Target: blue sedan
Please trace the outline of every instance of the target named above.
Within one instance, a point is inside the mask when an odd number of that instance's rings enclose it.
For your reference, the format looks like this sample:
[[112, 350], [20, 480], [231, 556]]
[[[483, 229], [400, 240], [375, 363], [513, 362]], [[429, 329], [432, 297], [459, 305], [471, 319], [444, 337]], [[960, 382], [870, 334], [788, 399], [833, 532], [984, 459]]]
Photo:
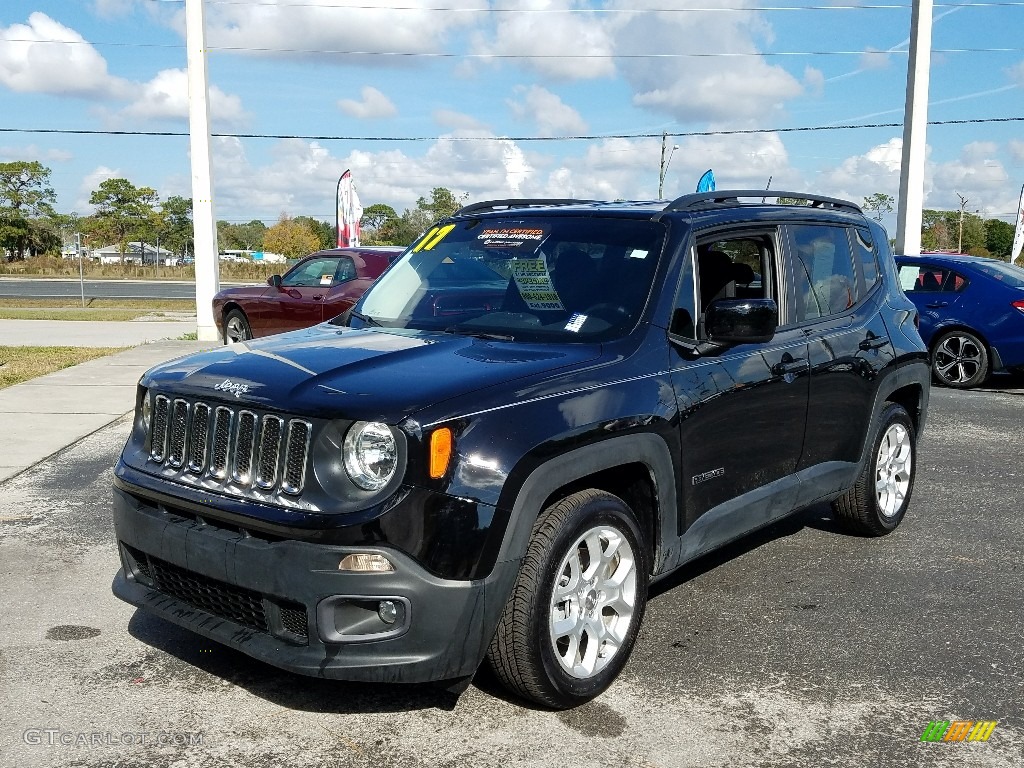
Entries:
[[994, 372], [1024, 369], [1024, 269], [996, 260], [957, 254], [932, 254], [917, 256], [896, 256], [901, 286], [920, 311], [920, 333], [931, 351], [932, 370], [937, 383], [950, 387], [967, 388], [981, 384]]

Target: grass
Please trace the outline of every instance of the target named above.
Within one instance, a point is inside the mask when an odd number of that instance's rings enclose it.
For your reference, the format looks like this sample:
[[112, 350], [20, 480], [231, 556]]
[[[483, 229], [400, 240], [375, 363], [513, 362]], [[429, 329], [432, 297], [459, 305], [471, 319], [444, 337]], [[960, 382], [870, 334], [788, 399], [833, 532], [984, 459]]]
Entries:
[[100, 357], [106, 356], [122, 351], [127, 348], [120, 347], [102, 348], [0, 346], [0, 389], [10, 386]]
[[[170, 267], [164, 266], [157, 267], [128, 264], [101, 264], [87, 259], [83, 264], [83, 274], [86, 279], [132, 279], [193, 281], [195, 277], [195, 266]], [[0, 257], [0, 275], [19, 277], [50, 277], [79, 278], [79, 265], [77, 259], [64, 259], [53, 256], [38, 256], [19, 261], [5, 261]], [[281, 263], [237, 262], [221, 261], [219, 265], [220, 279], [225, 281], [264, 282], [271, 274], [283, 274], [290, 265]]]
[[94, 320], [121, 321], [130, 321], [146, 316], [162, 317], [167, 312], [195, 312], [195, 300], [143, 300], [87, 299], [85, 309], [81, 305], [81, 298], [61, 298], [0, 297], [0, 319], [90, 321]]

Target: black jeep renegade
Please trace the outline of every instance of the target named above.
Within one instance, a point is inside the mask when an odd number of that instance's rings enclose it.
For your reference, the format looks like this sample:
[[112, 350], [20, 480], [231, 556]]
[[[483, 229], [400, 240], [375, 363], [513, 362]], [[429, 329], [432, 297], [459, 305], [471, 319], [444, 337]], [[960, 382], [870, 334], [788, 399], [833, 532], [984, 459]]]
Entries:
[[112, 585], [119, 598], [287, 671], [336, 679], [465, 685], [485, 658], [502, 682], [520, 695], [552, 707], [572, 707], [604, 691], [627, 661], [642, 621], [649, 585], [697, 557], [807, 505], [831, 501], [836, 518], [863, 535], [894, 531], [907, 511], [929, 394], [929, 366], [914, 307], [900, 289], [884, 230], [849, 202], [794, 193], [719, 191], [659, 202], [506, 200], [470, 205], [427, 231], [368, 291], [349, 314], [316, 327], [185, 357], [150, 370], [140, 381], [134, 428], [115, 471], [114, 518], [123, 567]]

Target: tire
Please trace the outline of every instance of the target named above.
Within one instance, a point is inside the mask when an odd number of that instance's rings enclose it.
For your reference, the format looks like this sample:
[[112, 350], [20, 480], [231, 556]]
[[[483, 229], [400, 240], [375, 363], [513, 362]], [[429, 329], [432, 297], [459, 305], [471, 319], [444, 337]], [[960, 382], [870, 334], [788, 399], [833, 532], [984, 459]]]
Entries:
[[932, 371], [937, 382], [943, 386], [964, 389], [979, 385], [987, 379], [989, 374], [989, 356], [985, 343], [970, 331], [956, 330], [944, 334], [937, 340], [932, 350]]
[[916, 432], [908, 413], [900, 404], [888, 403], [883, 410], [878, 427], [874, 435], [867, 464], [853, 488], [833, 502], [833, 510], [840, 523], [850, 531], [867, 536], [881, 536], [890, 533], [898, 527], [906, 512], [912, 494], [916, 470]]
[[[531, 541], [487, 654], [489, 662], [498, 679], [516, 695], [551, 708], [564, 709], [586, 703], [609, 687], [629, 658], [646, 608], [648, 582], [647, 558], [634, 514], [620, 498], [592, 489], [575, 493], [543, 511], [534, 525]], [[595, 564], [590, 554], [599, 549], [604, 556]]]
[[246, 315], [242, 310], [237, 309], [233, 309], [225, 315], [224, 328], [224, 344], [230, 344], [244, 342], [253, 338], [251, 330]]

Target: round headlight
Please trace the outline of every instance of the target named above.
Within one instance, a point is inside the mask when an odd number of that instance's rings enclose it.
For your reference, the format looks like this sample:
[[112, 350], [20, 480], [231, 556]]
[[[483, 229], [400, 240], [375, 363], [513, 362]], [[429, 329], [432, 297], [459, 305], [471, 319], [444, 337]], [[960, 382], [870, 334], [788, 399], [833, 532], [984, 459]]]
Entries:
[[148, 434], [149, 432], [152, 419], [152, 401], [149, 392], [147, 391], [143, 394], [143, 398], [141, 406], [141, 418], [144, 431]]
[[398, 463], [398, 452], [395, 438], [387, 425], [379, 422], [356, 422], [348, 431], [344, 440], [343, 451], [344, 465], [349, 476], [356, 485], [364, 490], [373, 491], [383, 488], [394, 476]]

